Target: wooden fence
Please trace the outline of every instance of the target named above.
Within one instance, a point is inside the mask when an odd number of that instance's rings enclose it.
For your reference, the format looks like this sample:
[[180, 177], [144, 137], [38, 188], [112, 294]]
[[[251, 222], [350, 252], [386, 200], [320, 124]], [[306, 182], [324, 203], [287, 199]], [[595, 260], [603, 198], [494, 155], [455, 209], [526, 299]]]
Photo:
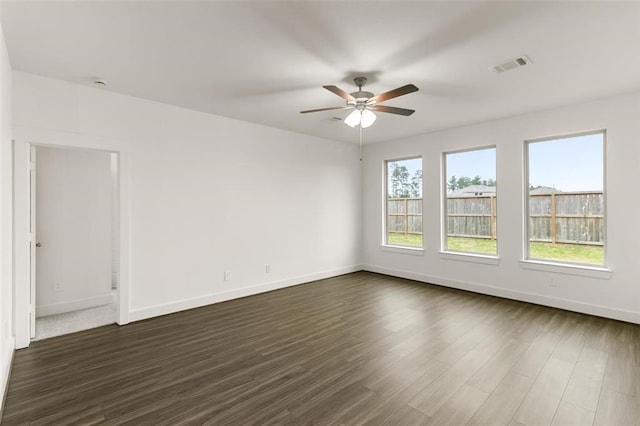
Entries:
[[422, 218], [422, 198], [389, 198], [387, 205], [387, 212], [388, 218], [387, 223], [389, 232], [421, 234], [423, 229]]
[[604, 241], [604, 209], [603, 194], [600, 190], [591, 192], [580, 192], [533, 195], [529, 197], [529, 232], [531, 241], [537, 241], [580, 244], [603, 245]]
[[[567, 192], [548, 194], [531, 195], [529, 199], [529, 232], [532, 241], [602, 245], [604, 240], [603, 227], [604, 209], [603, 194], [600, 190], [591, 192]], [[448, 236], [495, 239], [497, 215], [495, 194], [475, 196], [447, 196], [447, 216]], [[400, 199], [388, 199], [388, 219], [387, 224], [389, 232], [422, 234], [422, 198], [402, 198]]]
[[448, 236], [457, 237], [486, 238], [496, 239], [496, 198], [495, 194], [468, 197], [470, 196], [451, 196], [447, 197], [447, 214]]

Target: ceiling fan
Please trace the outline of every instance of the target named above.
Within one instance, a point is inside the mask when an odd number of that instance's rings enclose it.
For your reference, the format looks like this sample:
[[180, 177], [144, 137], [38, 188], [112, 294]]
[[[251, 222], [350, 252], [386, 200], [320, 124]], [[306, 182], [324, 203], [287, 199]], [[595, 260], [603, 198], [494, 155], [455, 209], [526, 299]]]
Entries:
[[324, 88], [341, 97], [346, 100], [346, 106], [330, 107], [310, 110], [300, 111], [300, 113], [308, 113], [332, 110], [349, 109], [354, 109], [354, 111], [348, 115], [344, 122], [351, 127], [359, 125], [363, 128], [369, 127], [375, 122], [376, 116], [373, 111], [389, 113], [407, 116], [413, 114], [415, 110], [381, 105], [379, 104], [390, 99], [418, 91], [418, 87], [412, 84], [408, 84], [390, 91], [375, 95], [370, 92], [361, 90], [368, 80], [364, 77], [356, 77], [354, 81], [359, 90], [350, 94], [336, 86], [330, 85], [323, 86]]

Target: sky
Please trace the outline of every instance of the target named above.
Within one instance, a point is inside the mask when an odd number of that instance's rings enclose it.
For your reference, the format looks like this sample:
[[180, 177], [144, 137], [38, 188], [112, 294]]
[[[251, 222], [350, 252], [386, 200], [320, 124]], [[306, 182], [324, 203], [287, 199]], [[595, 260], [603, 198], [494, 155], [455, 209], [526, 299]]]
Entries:
[[[529, 183], [535, 187], [540, 186], [552, 187], [562, 191], [603, 191], [604, 161], [603, 156], [604, 148], [603, 133], [592, 134], [537, 142], [531, 142], [527, 144], [529, 164]], [[472, 178], [478, 175], [484, 180], [496, 179], [496, 152], [495, 148], [482, 149], [446, 154], [446, 173], [447, 182], [452, 175], [459, 177], [465, 176]], [[422, 168], [422, 158], [397, 161], [409, 170], [411, 177], [417, 170]]]
[[593, 134], [541, 142], [532, 142], [528, 144], [529, 154], [529, 185], [553, 187], [562, 191], [603, 191], [604, 166], [603, 155], [603, 133]]
[[[452, 174], [458, 177], [466, 176], [472, 178], [479, 174], [483, 180], [496, 179], [495, 148], [478, 150], [447, 154], [447, 160], [446, 164], [447, 172], [447, 181]], [[415, 171], [422, 168], [422, 158], [412, 159], [396, 161], [399, 165], [404, 165], [408, 169], [410, 176], [414, 175]]]
[[486, 148], [477, 150], [446, 154], [446, 175], [447, 183], [452, 176], [473, 178], [476, 176], [480, 176], [482, 180], [496, 179], [496, 152], [495, 148]]

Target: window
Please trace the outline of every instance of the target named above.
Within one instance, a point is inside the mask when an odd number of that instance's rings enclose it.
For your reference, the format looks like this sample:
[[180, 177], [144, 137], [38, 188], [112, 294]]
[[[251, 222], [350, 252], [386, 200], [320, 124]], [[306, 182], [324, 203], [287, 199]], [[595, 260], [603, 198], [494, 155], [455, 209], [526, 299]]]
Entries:
[[604, 144], [605, 132], [598, 132], [567, 137], [526, 142], [527, 164], [527, 232], [528, 236], [527, 257], [529, 259], [604, 266], [605, 260]]
[[445, 216], [443, 243], [443, 250], [493, 255], [497, 254], [497, 246], [496, 229], [497, 219], [496, 198], [497, 194], [496, 169], [496, 147], [491, 147], [460, 152], [444, 153], [444, 164], [446, 180], [446, 194], [444, 202]]
[[422, 200], [422, 158], [412, 158], [408, 159], [386, 161], [386, 228], [385, 243], [393, 246], [423, 247]]

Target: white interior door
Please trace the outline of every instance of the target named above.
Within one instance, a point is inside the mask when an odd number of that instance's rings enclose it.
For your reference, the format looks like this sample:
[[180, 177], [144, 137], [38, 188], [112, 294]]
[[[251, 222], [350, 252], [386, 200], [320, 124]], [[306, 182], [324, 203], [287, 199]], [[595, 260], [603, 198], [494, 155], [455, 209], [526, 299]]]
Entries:
[[33, 187], [36, 196], [32, 200], [32, 211], [35, 211], [36, 258], [35, 265], [35, 311], [37, 317], [63, 313], [112, 303], [114, 299], [111, 288], [112, 272], [112, 245], [113, 183], [110, 153], [96, 150], [55, 148], [38, 146], [34, 148], [37, 158]]

